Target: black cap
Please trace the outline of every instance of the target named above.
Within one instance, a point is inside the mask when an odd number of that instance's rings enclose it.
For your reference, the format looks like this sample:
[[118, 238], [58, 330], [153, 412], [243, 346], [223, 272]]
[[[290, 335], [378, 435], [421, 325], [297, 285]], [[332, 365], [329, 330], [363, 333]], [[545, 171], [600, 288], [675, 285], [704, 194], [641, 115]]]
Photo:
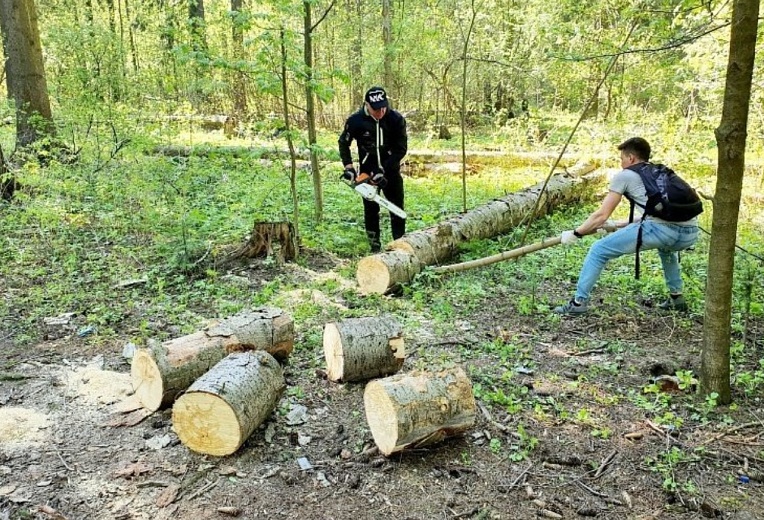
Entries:
[[373, 87], [367, 91], [365, 95], [365, 101], [375, 110], [388, 106], [388, 101], [386, 93], [384, 89], [380, 87]]

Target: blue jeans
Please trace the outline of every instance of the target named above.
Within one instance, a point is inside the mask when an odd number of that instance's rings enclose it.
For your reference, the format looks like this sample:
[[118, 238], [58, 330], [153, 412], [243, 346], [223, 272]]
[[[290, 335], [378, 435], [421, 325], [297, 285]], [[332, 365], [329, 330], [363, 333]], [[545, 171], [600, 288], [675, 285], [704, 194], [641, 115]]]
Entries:
[[[642, 244], [640, 251], [657, 249], [661, 260], [665, 281], [671, 294], [681, 293], [683, 287], [680, 270], [678, 252], [692, 246], [697, 240], [699, 231], [697, 226], [684, 226], [647, 220], [642, 223]], [[589, 250], [580, 273], [575, 298], [579, 301], [588, 300], [592, 289], [608, 261], [629, 254], [634, 254], [636, 250], [637, 236], [640, 224], [635, 222], [596, 241]]]

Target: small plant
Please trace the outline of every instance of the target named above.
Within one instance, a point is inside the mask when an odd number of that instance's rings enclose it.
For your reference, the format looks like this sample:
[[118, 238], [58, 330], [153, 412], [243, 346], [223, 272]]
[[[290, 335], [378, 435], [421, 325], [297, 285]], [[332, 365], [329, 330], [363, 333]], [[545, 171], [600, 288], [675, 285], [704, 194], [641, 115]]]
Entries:
[[498, 455], [501, 451], [502, 445], [501, 441], [497, 438], [495, 437], [493, 438], [492, 438], [489, 444], [489, 447], [491, 451], [494, 455]]

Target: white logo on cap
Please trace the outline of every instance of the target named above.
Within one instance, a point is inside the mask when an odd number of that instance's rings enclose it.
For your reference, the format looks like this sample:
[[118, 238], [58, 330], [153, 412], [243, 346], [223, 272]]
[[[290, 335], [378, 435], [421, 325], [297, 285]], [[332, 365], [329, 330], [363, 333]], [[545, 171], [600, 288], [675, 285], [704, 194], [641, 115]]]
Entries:
[[379, 92], [381, 93], [373, 93], [369, 95], [369, 98], [370, 102], [376, 102], [383, 101], [384, 99], [384, 93]]

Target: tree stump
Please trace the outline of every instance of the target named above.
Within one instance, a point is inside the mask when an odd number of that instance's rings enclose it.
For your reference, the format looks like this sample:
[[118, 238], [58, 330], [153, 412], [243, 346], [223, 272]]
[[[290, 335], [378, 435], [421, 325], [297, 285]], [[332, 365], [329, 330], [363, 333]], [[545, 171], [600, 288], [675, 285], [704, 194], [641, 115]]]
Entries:
[[401, 368], [405, 358], [404, 341], [402, 335], [402, 328], [393, 317], [369, 317], [367, 318], [352, 318], [336, 323], [327, 323], [324, 328], [323, 339], [324, 352], [327, 365], [327, 378], [332, 381], [355, 381], [394, 374]]
[[237, 314], [196, 333], [157, 344], [145, 349], [138, 349], [134, 354], [131, 367], [132, 384], [136, 395], [143, 406], [152, 411], [168, 406], [197, 379], [231, 352], [246, 350], [263, 350], [278, 358], [285, 358], [292, 352], [294, 341], [294, 324], [291, 317], [279, 309], [266, 307]]
[[268, 418], [278, 402], [285, 387], [283, 372], [278, 362], [269, 353], [262, 351], [231, 353], [194, 383], [174, 404], [172, 412], [173, 428], [184, 445], [195, 452], [217, 456], [231, 455], [243, 444], [256, 428]]
[[470, 381], [462, 369], [457, 368], [437, 373], [418, 372], [407, 374], [401, 374], [369, 382], [365, 388], [364, 397], [366, 417], [377, 447], [386, 456], [404, 449], [424, 446], [438, 442], [448, 437], [463, 433], [474, 425], [476, 417], [476, 406]]
[[296, 258], [297, 248], [297, 241], [292, 223], [284, 221], [280, 222], [255, 222], [254, 226], [247, 243], [232, 254], [229, 260], [241, 258], [251, 258], [264, 256], [269, 257], [274, 254], [274, 244], [279, 243], [279, 256], [282, 261], [292, 260]]

